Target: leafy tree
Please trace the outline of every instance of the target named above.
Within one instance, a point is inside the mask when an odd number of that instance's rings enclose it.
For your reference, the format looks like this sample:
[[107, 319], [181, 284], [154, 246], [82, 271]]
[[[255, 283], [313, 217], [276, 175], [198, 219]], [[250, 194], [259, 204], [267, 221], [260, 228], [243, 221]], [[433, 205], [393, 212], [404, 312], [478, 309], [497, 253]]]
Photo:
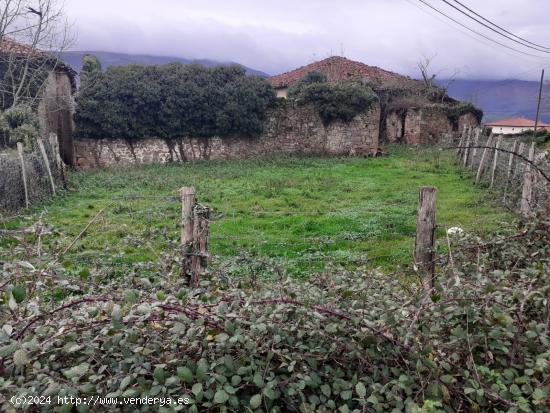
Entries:
[[82, 69], [80, 73], [81, 87], [85, 87], [99, 77], [102, 72], [102, 68], [101, 63], [96, 55], [86, 54], [83, 56], [83, 64]]

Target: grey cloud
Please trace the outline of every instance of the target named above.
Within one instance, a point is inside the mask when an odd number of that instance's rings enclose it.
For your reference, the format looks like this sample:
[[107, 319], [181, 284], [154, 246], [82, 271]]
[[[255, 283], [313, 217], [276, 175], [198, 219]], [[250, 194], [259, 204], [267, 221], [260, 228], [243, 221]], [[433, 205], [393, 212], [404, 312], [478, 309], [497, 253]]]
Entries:
[[[87, 0], [70, 0], [66, 5], [67, 15], [77, 24], [79, 37], [74, 49], [81, 49], [180, 56], [190, 58], [206, 58], [224, 61], [234, 61], [271, 73], [278, 73], [333, 54], [341, 54], [342, 47], [347, 57], [413, 76], [417, 75], [416, 63], [423, 55], [436, 56], [433, 69], [443, 76], [459, 71], [461, 77], [491, 78], [520, 77], [533, 79], [541, 66], [549, 66], [550, 59], [537, 59], [517, 54], [478, 38], [462, 29], [458, 30], [449, 22], [422, 7], [417, 0], [343, 0], [339, 2], [324, 0], [233, 1], [211, 0], [194, 1], [160, 0], [155, 2], [140, 0], [96, 0], [92, 3]], [[480, 4], [471, 0], [461, 0], [476, 10], [522, 36], [543, 44], [550, 43], [550, 29], [547, 12], [547, 0], [487, 0]], [[456, 15], [439, 0], [429, 0], [436, 6]], [[464, 19], [467, 24], [479, 31], [484, 29]]]

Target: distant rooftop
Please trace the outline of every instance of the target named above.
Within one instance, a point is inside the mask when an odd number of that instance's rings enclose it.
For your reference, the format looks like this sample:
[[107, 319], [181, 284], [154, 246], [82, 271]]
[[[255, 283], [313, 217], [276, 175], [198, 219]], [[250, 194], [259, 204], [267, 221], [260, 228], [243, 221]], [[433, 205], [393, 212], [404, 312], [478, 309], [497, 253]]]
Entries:
[[373, 66], [338, 56], [334, 56], [326, 59], [309, 64], [288, 72], [267, 78], [274, 88], [284, 88], [289, 86], [301, 79], [309, 72], [320, 72], [324, 74], [330, 82], [345, 80], [351, 80], [356, 78], [367, 79], [384, 83], [393, 83], [398, 85], [411, 87], [418, 86], [419, 82], [413, 79]]
[[[485, 124], [485, 126], [493, 127], [496, 126], [521, 127], [530, 127], [535, 128], [535, 120], [528, 119], [523, 117], [516, 117], [514, 118], [510, 118], [502, 119], [490, 122]], [[539, 121], [538, 124], [539, 127], [550, 127], [550, 124], [542, 123], [544, 122]]]

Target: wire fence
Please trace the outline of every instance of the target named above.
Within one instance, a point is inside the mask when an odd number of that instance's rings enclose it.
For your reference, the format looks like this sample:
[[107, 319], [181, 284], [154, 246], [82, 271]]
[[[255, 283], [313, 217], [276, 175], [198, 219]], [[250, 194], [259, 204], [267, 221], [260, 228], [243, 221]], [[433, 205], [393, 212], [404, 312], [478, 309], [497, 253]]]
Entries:
[[25, 148], [19, 143], [16, 150], [6, 151], [0, 154], [0, 200], [0, 212], [9, 212], [48, 200], [65, 183], [65, 172], [64, 165], [60, 158], [57, 138], [53, 133], [48, 141], [40, 139], [36, 141], [32, 148]]
[[455, 150], [458, 162], [464, 167], [470, 169], [476, 182], [486, 185], [499, 193], [499, 198], [503, 206], [513, 211], [520, 212], [525, 216], [541, 213], [550, 214], [550, 156], [548, 152], [539, 150], [533, 140], [527, 137], [519, 137], [515, 135], [501, 135], [485, 134], [483, 128], [465, 128], [462, 134], [458, 136], [447, 135], [442, 142], [446, 148]]
[[[225, 208], [222, 204], [220, 210], [212, 210], [208, 222], [211, 227], [207, 237], [208, 248], [206, 253], [209, 270], [231, 275], [258, 273], [268, 277], [281, 273], [296, 275], [302, 275], [321, 272], [329, 266], [357, 267], [387, 265], [391, 262], [401, 263], [412, 259], [412, 251], [395, 250], [390, 252], [377, 248], [374, 242], [375, 237], [359, 237], [343, 228], [338, 233], [324, 234], [301, 227], [307, 223], [335, 219], [341, 224], [340, 211], [333, 209], [321, 211], [262, 211]], [[92, 276], [113, 276], [132, 273], [140, 277], [172, 271], [178, 272], [187, 256], [201, 256], [205, 253], [194, 250], [185, 252], [182, 237], [182, 196], [168, 195], [151, 196], [136, 194], [93, 200], [88, 197], [80, 208], [89, 221], [83, 233], [84, 221], [78, 226], [66, 227], [61, 234], [52, 227], [48, 233], [42, 232], [42, 238], [63, 236], [49, 245], [57, 245], [60, 262], [69, 272], [77, 274], [91, 272]], [[40, 232], [40, 223], [32, 228], [24, 229], [26, 233], [32, 233], [34, 239]], [[19, 235], [18, 231], [0, 230], [0, 236]], [[10, 251], [6, 251], [5, 259], [9, 261]], [[74, 209], [66, 209], [68, 214], [74, 213]], [[45, 216], [43, 226], [47, 225], [48, 217]], [[411, 249], [414, 235], [411, 231]], [[67, 253], [59, 253], [67, 247]], [[62, 214], [63, 208], [57, 211]]]

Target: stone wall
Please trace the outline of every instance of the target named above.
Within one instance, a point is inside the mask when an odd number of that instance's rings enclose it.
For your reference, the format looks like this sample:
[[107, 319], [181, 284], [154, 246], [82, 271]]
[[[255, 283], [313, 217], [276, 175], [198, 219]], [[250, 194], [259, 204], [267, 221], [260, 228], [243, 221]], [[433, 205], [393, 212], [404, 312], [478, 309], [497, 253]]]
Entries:
[[358, 115], [350, 122], [336, 121], [325, 127], [314, 108], [309, 106], [297, 106], [288, 102], [268, 112], [263, 134], [258, 137], [184, 138], [167, 141], [155, 138], [139, 140], [132, 142], [118, 138], [95, 139], [76, 138], [74, 142], [75, 149], [76, 165], [82, 168], [88, 168], [100, 166], [125, 165], [136, 163], [157, 163], [205, 160], [235, 159], [266, 156], [274, 154], [316, 154], [339, 155], [362, 155], [376, 154], [378, 147], [380, 109], [377, 104], [368, 112]]
[[386, 137], [389, 142], [399, 142], [413, 145], [422, 144], [430, 144], [437, 143], [442, 135], [448, 133], [455, 131], [461, 131], [465, 125], [478, 127], [479, 123], [473, 114], [469, 113], [461, 116], [458, 121], [458, 129], [453, 125], [444, 109], [431, 107], [424, 108], [411, 108], [392, 111], [387, 114], [386, 121]]

